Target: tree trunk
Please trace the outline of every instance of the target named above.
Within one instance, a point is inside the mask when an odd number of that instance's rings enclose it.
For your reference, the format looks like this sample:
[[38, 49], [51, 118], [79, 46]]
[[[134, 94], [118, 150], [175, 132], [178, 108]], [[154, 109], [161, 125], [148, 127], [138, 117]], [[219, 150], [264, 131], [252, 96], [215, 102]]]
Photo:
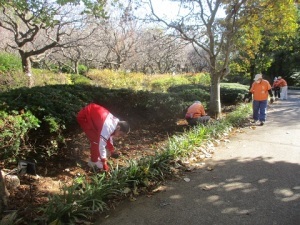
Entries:
[[0, 169], [0, 197], [1, 195], [0, 200], [0, 215], [2, 214], [7, 206], [7, 194], [5, 186], [5, 183], [2, 175], [2, 171]]
[[79, 66], [79, 62], [80, 61], [76, 60], [74, 62], [74, 70], [75, 74], [79, 75], [77, 74], [79, 74], [78, 64]]
[[220, 77], [216, 74], [211, 74], [211, 82], [210, 99], [210, 105], [209, 109], [211, 116], [217, 119], [220, 118], [221, 114], [221, 109], [220, 92]]
[[251, 61], [250, 70], [250, 84], [249, 82], [250, 88], [251, 88], [253, 81], [255, 73], [255, 65], [254, 60], [252, 63]]
[[27, 84], [29, 88], [33, 87], [34, 83], [33, 77], [32, 74], [31, 64], [30, 57], [26, 55], [22, 52], [20, 52], [21, 57], [22, 61], [23, 73], [24, 71], [25, 76], [27, 76], [28, 82], [28, 84]]

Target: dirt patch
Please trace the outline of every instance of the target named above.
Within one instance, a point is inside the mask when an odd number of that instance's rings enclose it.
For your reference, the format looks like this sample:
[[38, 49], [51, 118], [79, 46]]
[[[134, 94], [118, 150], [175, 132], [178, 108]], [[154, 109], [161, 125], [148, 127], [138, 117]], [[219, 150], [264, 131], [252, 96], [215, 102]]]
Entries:
[[[19, 175], [20, 181], [20, 185], [14, 190], [9, 190], [10, 194], [8, 201], [8, 205], [7, 212], [18, 211], [19, 215], [25, 218], [24, 224], [29, 224], [25, 221], [31, 221], [37, 217], [38, 213], [37, 209], [45, 204], [49, 201], [49, 196], [59, 193], [63, 185], [71, 185], [74, 179], [79, 176], [91, 176], [94, 172], [86, 165], [89, 158], [89, 143], [84, 133], [80, 129], [76, 129], [69, 137], [67, 141], [67, 147], [62, 149], [60, 155], [51, 159], [46, 162], [36, 164], [36, 169], [37, 175]], [[117, 164], [122, 165], [125, 159], [137, 159], [145, 156], [152, 155], [165, 144], [167, 139], [174, 134], [182, 132], [189, 127], [184, 120], [179, 120], [177, 124], [172, 124], [168, 126], [155, 124], [141, 127], [132, 131], [125, 137], [114, 140], [114, 144], [121, 156], [117, 159], [109, 159], [115, 165]]]
[[[36, 165], [37, 176], [27, 174], [20, 176], [20, 185], [14, 190], [10, 190], [7, 212], [18, 211], [19, 215], [26, 219], [23, 224], [28, 224], [28, 221], [33, 221], [38, 215], [38, 208], [49, 202], [49, 196], [59, 193], [63, 185], [71, 185], [74, 179], [79, 176], [91, 176], [94, 172], [88, 167], [87, 162], [89, 158], [89, 143], [84, 133], [78, 128], [73, 131], [68, 138], [66, 147], [61, 149], [60, 155], [44, 162]], [[185, 119], [179, 119], [176, 124], [157, 124], [145, 125], [141, 123], [140, 127], [135, 127], [125, 138], [114, 139], [114, 144], [121, 156], [117, 159], [110, 158], [111, 163], [115, 165], [123, 165], [126, 159], [136, 159], [154, 154], [165, 145], [168, 138], [175, 134], [179, 134], [190, 128]]]

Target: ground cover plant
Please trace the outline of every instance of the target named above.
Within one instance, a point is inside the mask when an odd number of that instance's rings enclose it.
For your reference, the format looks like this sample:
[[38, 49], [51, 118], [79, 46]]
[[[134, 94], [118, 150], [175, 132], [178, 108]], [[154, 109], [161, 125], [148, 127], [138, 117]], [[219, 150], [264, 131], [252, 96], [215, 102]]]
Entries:
[[[195, 151], [195, 147], [212, 138], [216, 138], [228, 129], [243, 124], [248, 115], [249, 107], [243, 103], [237, 112], [225, 120], [218, 121], [206, 127], [189, 128], [183, 123], [177, 123], [183, 117], [187, 106], [196, 99], [201, 99], [206, 106], [205, 96], [209, 95], [207, 86], [203, 85], [201, 90], [192, 80], [190, 84], [177, 84], [172, 87], [171, 82], [167, 82], [161, 91], [138, 90], [134, 88], [119, 87], [115, 89], [87, 84], [42, 85], [31, 88], [19, 88], [1, 93], [0, 117], [1, 131], [1, 168], [13, 169], [19, 160], [35, 161], [39, 177], [33, 177], [25, 175], [21, 177], [21, 184], [17, 190], [12, 191], [9, 200], [9, 209], [16, 212], [8, 215], [15, 224], [46, 224], [74, 224], [92, 220], [98, 213], [110, 208], [125, 197], [134, 198], [135, 194], [151, 192], [154, 187], [165, 179], [172, 177], [179, 167], [180, 158], [185, 157]], [[88, 168], [86, 164], [89, 155], [87, 140], [76, 123], [75, 119], [76, 113], [84, 105], [94, 100], [107, 107], [117, 116], [129, 121], [132, 126], [132, 132], [124, 139], [117, 140], [116, 147], [120, 150], [121, 156], [118, 160], [111, 159], [110, 164], [113, 169], [109, 174], [95, 173]], [[239, 94], [245, 92], [243, 87], [232, 98], [232, 102], [236, 104]], [[175, 78], [168, 75], [163, 80]], [[17, 222], [19, 218], [23, 218], [21, 222]]]

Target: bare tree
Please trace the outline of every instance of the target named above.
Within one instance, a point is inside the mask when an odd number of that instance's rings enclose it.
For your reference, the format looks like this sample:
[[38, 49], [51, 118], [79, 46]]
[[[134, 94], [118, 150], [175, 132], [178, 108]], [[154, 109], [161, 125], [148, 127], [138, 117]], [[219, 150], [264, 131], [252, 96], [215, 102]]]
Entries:
[[[8, 1], [0, 0], [0, 8], [2, 12], [0, 22], [0, 26], [10, 32], [14, 36], [14, 43], [8, 43], [9, 47], [18, 51], [21, 57], [24, 73], [28, 76], [29, 80], [28, 86], [31, 87], [33, 84], [31, 73], [31, 60], [39, 60], [41, 55], [55, 47], [63, 47], [72, 44], [67, 41], [66, 37], [70, 36], [75, 32], [80, 31], [85, 24], [88, 14], [96, 14], [97, 18], [106, 17], [102, 7], [96, 7], [99, 5], [104, 6], [106, 2], [100, 0], [95, 3], [92, 1], [84, 1], [85, 4], [80, 5], [81, 1], [64, 1], [61, 5], [54, 1], [43, 0], [38, 2], [22, 0], [12, 0]], [[80, 37], [83, 39], [86, 37]]]
[[[228, 1], [218, 0], [209, 0], [205, 1], [201, 0], [192, 0], [188, 1], [182, 0], [173, 0], [173, 2], [177, 2], [182, 13], [176, 18], [169, 19], [161, 16], [157, 13], [152, 3], [152, 0], [145, 0], [142, 2], [147, 3], [151, 12], [151, 21], [160, 23], [174, 30], [174, 35], [179, 37], [186, 41], [190, 42], [194, 47], [195, 51], [198, 52], [199, 56], [205, 57], [208, 65], [211, 78], [210, 113], [217, 118], [221, 116], [220, 87], [220, 82], [229, 72], [228, 66], [231, 52], [232, 52], [235, 35], [240, 25], [238, 22], [239, 14], [242, 8], [245, 7], [246, 0], [232, 0]], [[226, 10], [226, 16], [222, 18], [217, 15], [225, 8]], [[203, 52], [199, 51], [201, 49], [207, 53], [203, 55]]]

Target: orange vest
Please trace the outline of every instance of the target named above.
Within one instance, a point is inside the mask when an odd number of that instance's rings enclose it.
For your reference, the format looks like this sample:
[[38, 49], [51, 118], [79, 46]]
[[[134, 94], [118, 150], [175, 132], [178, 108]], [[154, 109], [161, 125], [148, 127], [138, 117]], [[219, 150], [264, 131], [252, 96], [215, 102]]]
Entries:
[[282, 79], [278, 79], [278, 81], [277, 86], [282, 87], [287, 86], [287, 83], [284, 79], [280, 78]]
[[198, 118], [202, 116], [205, 116], [206, 115], [203, 105], [199, 103], [195, 103], [193, 104], [188, 108], [185, 118]]
[[250, 90], [250, 91], [253, 95], [253, 99], [257, 101], [261, 101], [269, 99], [268, 98], [268, 90], [272, 89], [270, 83], [266, 80], [263, 79], [260, 83], [253, 82], [252, 86]]

